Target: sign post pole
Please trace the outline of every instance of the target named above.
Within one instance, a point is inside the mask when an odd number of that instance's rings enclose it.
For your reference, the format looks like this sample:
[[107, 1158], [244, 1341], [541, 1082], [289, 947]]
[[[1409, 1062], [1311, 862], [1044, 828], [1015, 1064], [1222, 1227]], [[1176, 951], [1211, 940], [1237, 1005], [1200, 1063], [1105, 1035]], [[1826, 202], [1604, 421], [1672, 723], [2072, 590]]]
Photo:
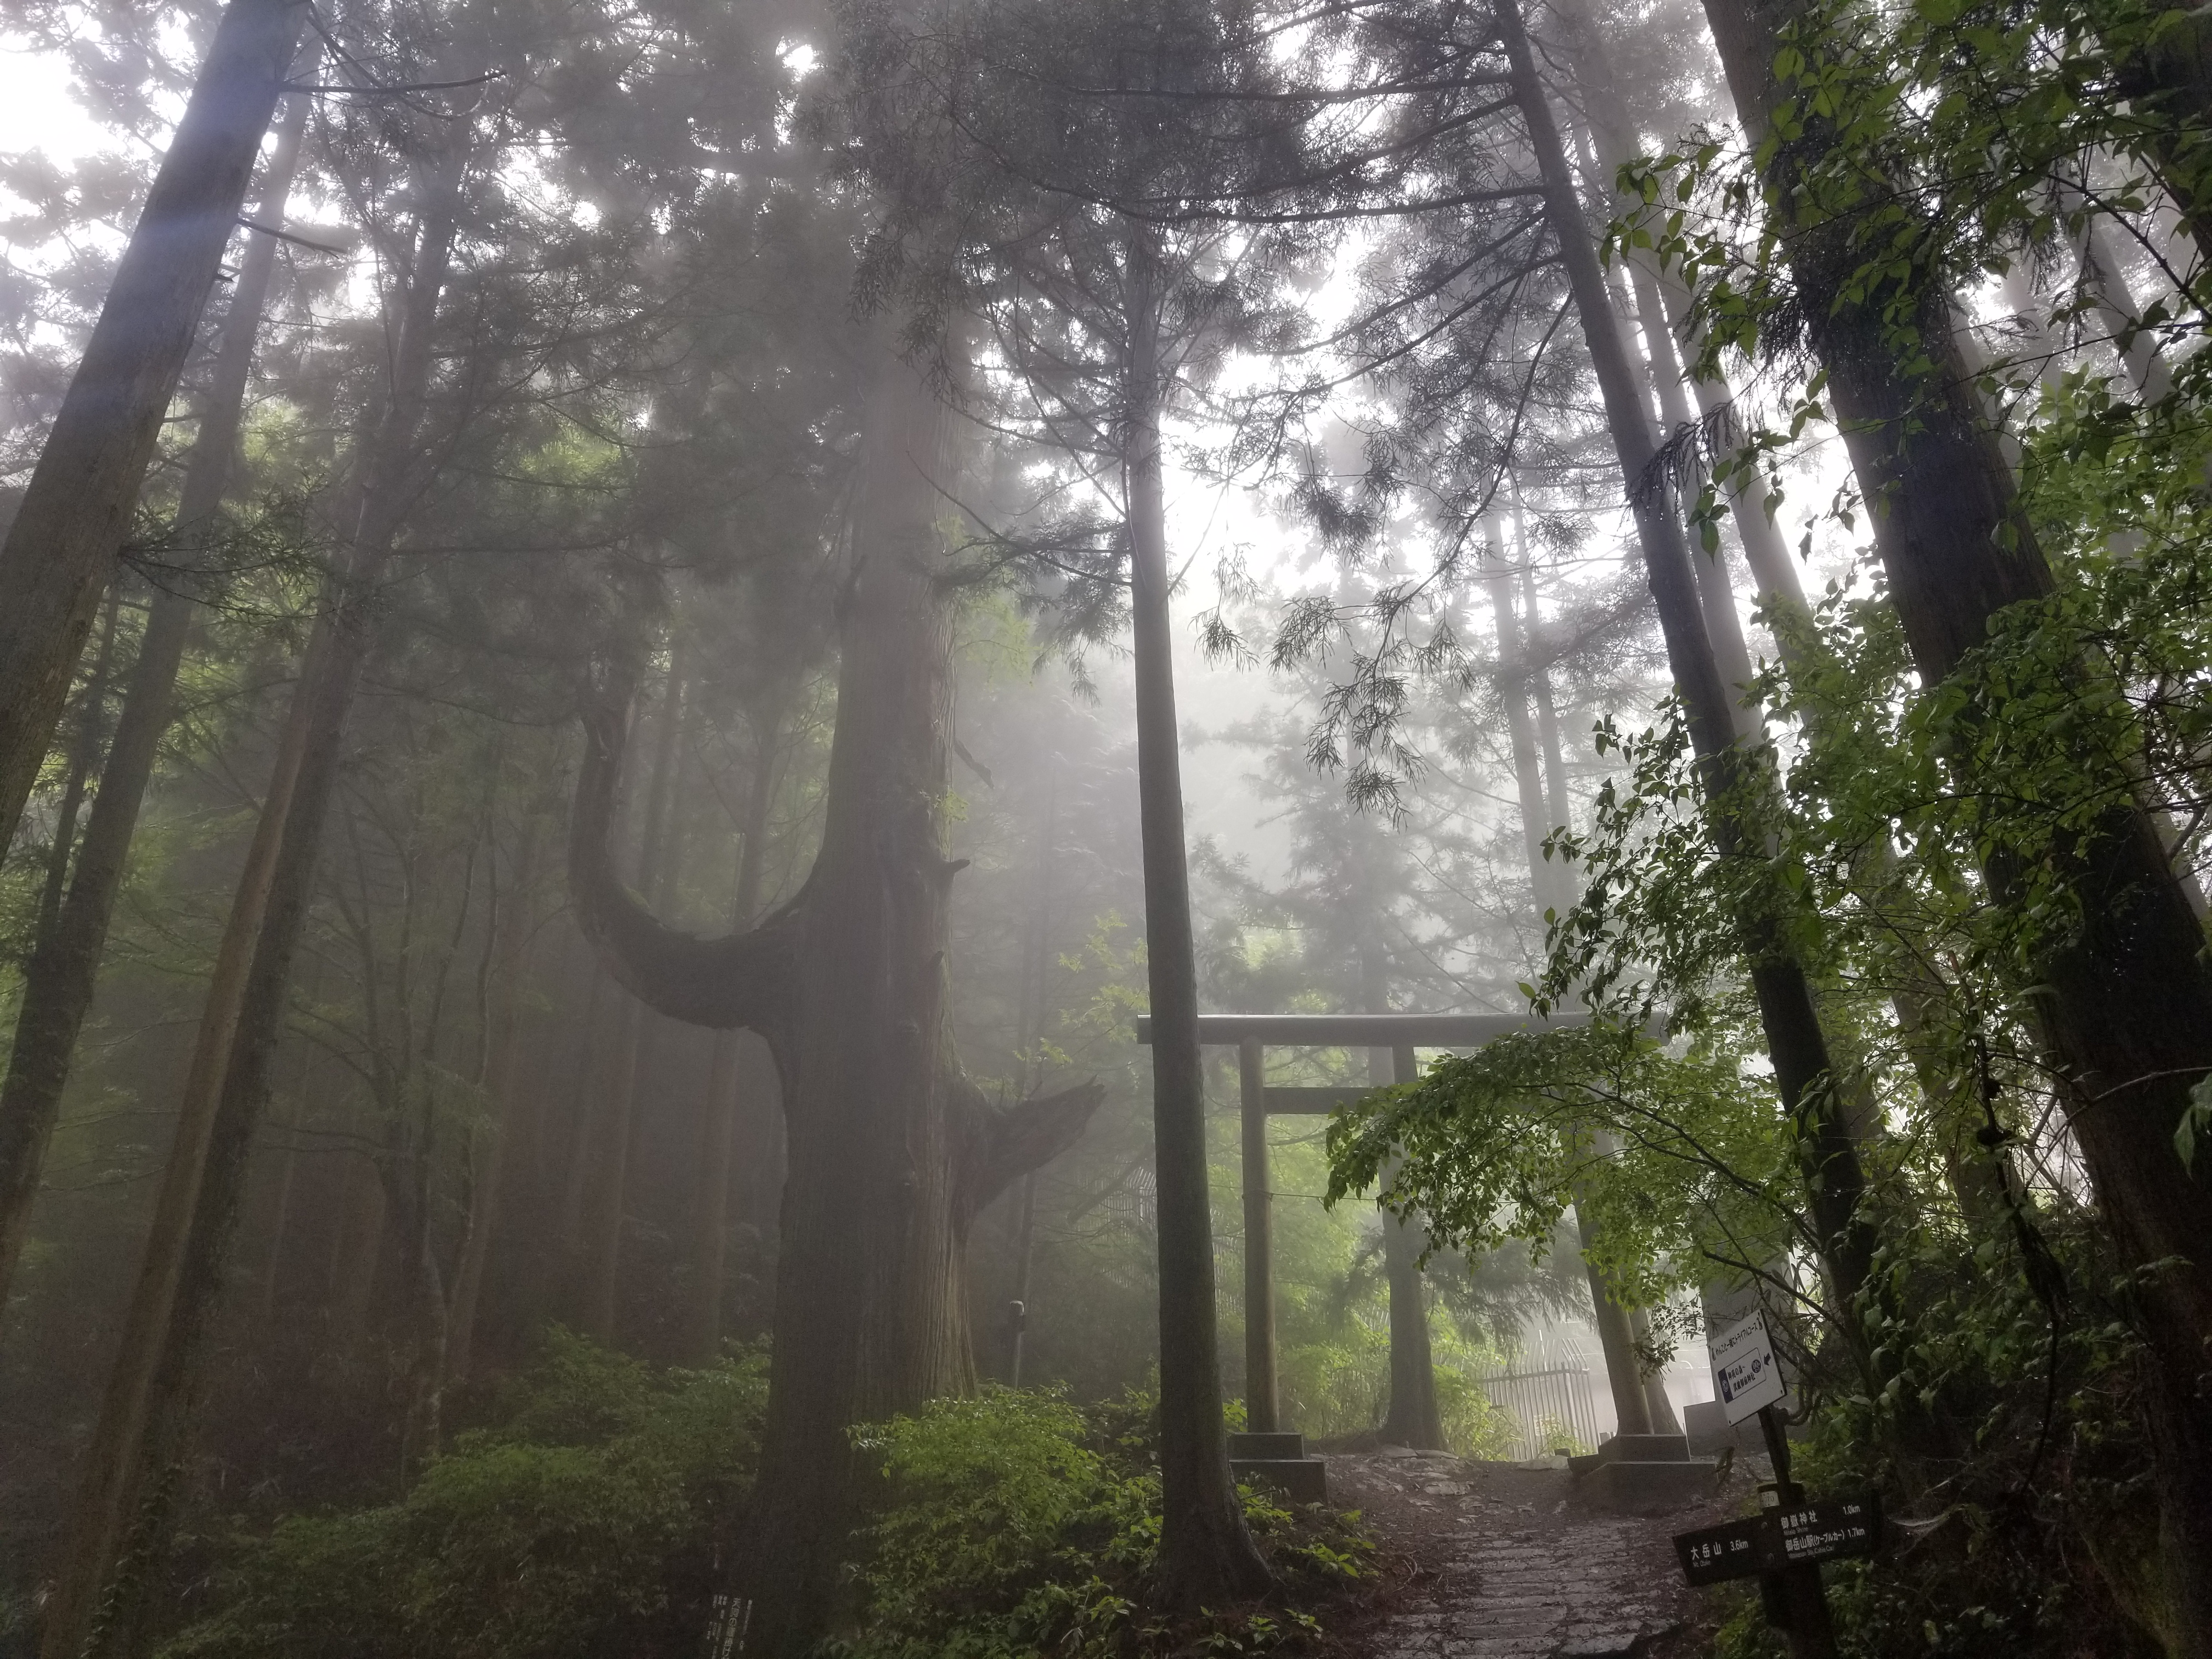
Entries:
[[[1801, 1561], [1763, 1577], [1762, 1587], [1771, 1620], [1784, 1632], [1793, 1659], [1836, 1659], [1838, 1648], [1818, 1564]], [[1757, 1414], [1774, 1470], [1777, 1498], [1782, 1510], [1794, 1510], [1804, 1502], [1804, 1495], [1792, 1478], [1790, 1451], [1784, 1427], [1771, 1403], [1759, 1407]]]
[[1774, 1470], [1774, 1505], [1757, 1520], [1682, 1535], [1675, 1540], [1692, 1584], [1755, 1575], [1759, 1578], [1763, 1606], [1771, 1624], [1785, 1633], [1793, 1659], [1837, 1659], [1836, 1642], [1818, 1562], [1839, 1554], [1871, 1553], [1878, 1536], [1877, 1507], [1871, 1498], [1850, 1498], [1808, 1507], [1792, 1475], [1790, 1446], [1777, 1410], [1788, 1392], [1761, 1313], [1755, 1312], [1711, 1339], [1710, 1347], [1716, 1390], [1727, 1420], [1735, 1425], [1756, 1414]]

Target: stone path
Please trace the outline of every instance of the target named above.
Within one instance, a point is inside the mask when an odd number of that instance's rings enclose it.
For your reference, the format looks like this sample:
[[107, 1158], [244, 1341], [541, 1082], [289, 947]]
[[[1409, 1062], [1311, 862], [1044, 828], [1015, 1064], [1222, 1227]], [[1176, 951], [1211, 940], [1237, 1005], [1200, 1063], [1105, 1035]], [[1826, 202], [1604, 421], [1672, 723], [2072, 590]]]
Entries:
[[1672, 1659], [1699, 1651], [1698, 1601], [1682, 1583], [1670, 1535], [1732, 1515], [1750, 1488], [1741, 1475], [1705, 1502], [1653, 1519], [1593, 1513], [1578, 1504], [1565, 1469], [1530, 1468], [1391, 1449], [1329, 1458], [1330, 1501], [1361, 1510], [1407, 1578], [1357, 1644], [1371, 1659]]

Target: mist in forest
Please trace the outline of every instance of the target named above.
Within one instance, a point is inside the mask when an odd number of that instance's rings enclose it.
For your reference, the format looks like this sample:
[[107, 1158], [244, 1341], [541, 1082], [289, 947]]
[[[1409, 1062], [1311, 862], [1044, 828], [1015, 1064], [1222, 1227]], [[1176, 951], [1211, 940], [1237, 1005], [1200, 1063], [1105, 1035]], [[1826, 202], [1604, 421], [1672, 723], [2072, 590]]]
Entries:
[[[1522, 1479], [1566, 1528], [1617, 1510], [1707, 1523], [1863, 1494], [1890, 1518], [1870, 1559], [1779, 1565], [1630, 1636], [1649, 1654], [2212, 1655], [2212, 988], [2203, 882], [2212, 663], [2209, 10], [1970, 0], [775, 0], [549, 5], [459, 0], [14, 0], [0, 20], [0, 1659], [1395, 1653], [1405, 1584], [1451, 1579], [1443, 1522], [1353, 1499], [1407, 1457], [1452, 1502]], [[1723, 1420], [1706, 1343], [1758, 1315], [1789, 1388], [1765, 1425]]]

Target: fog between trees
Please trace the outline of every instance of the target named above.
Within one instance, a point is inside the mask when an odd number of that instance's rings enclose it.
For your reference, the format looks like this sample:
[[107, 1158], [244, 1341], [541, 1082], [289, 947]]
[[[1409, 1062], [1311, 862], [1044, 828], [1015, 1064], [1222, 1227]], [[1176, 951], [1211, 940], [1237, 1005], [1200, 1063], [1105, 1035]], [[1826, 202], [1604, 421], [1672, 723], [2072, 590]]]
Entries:
[[[1237, 1054], [1200, 1042], [1201, 1012], [1525, 1014], [1530, 1028], [1462, 1053], [1270, 1048], [1264, 1083], [1374, 1090], [1334, 1115], [1267, 1120], [1277, 1407], [1311, 1440], [1510, 1455], [1570, 1425], [1516, 1420], [1482, 1384], [1574, 1328], [1622, 1433], [1668, 1428], [1667, 1365], [1697, 1369], [1708, 1322], [1763, 1304], [1790, 1364], [1814, 1480], [1877, 1489], [1906, 1527], [1884, 1559], [1831, 1577], [1841, 1652], [2212, 1653], [2211, 973], [2203, 958], [2206, 73], [2199, 12], [1823, 0], [1275, 6], [1159, 0], [543, 6], [229, 0], [228, 5], [11, 7], [9, 84], [70, 91], [103, 142], [4, 157], [0, 930], [12, 1041], [0, 1094], [0, 1650], [27, 1656], [690, 1653], [739, 1615], [748, 1655], [1299, 1650], [1372, 1589], [1357, 1524], [1237, 1489], [1224, 1448], [1249, 1409]], [[1777, 1650], [1750, 1605], [1718, 1621], [1715, 1652]]]

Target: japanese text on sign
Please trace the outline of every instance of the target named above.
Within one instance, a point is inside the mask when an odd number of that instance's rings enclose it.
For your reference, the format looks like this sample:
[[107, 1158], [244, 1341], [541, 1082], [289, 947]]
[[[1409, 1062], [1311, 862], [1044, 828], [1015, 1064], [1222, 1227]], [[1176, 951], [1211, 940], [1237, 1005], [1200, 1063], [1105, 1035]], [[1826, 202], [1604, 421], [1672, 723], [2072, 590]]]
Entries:
[[1880, 1540], [1881, 1518], [1878, 1498], [1871, 1493], [1823, 1499], [1769, 1511], [1722, 1525], [1675, 1535], [1674, 1540], [1687, 1584], [1702, 1586], [1778, 1571], [1790, 1565], [1875, 1554]]
[[1879, 1508], [1876, 1500], [1872, 1496], [1832, 1498], [1775, 1512], [1775, 1517], [1786, 1559], [1791, 1561], [1817, 1561], [1874, 1553], [1879, 1537]]
[[1716, 1391], [1727, 1420], [1732, 1425], [1742, 1422], [1765, 1407], [1781, 1402], [1786, 1391], [1762, 1315], [1756, 1312], [1711, 1340], [1710, 1351]]
[[1779, 1564], [1780, 1553], [1770, 1516], [1764, 1514], [1719, 1526], [1677, 1535], [1674, 1540], [1686, 1582], [1692, 1586], [1712, 1584], [1773, 1571]]

